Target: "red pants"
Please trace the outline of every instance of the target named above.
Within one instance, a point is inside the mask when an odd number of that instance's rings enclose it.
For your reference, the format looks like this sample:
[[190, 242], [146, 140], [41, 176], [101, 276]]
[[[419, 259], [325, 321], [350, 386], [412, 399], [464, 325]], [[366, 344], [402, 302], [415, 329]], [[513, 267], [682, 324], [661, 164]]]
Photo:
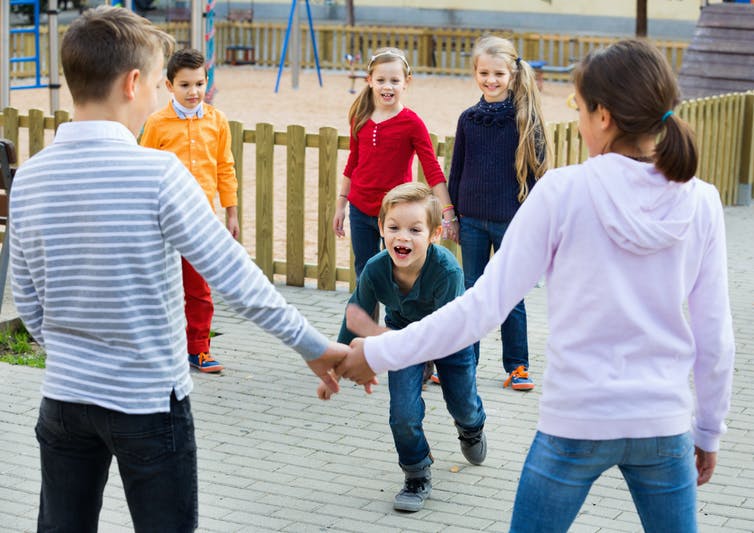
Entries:
[[214, 309], [210, 288], [206, 282], [197, 271], [193, 268], [189, 262], [182, 258], [182, 269], [185, 304], [187, 347], [187, 354], [209, 353], [210, 339], [209, 335]]

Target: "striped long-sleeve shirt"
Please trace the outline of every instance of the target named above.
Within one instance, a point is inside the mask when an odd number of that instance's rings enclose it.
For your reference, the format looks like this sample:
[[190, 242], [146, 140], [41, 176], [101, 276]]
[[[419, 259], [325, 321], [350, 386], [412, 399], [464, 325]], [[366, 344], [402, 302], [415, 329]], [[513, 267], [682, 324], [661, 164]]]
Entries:
[[214, 215], [199, 185], [174, 154], [138, 146], [131, 132], [118, 122], [88, 121], [60, 125], [53, 144], [34, 156], [18, 170], [10, 198], [11, 264], [13, 293], [19, 316], [47, 354], [47, 366], [42, 387], [43, 396], [63, 401], [93, 404], [128, 413], [168, 412], [171, 390], [180, 400], [192, 390], [186, 353], [180, 256], [184, 256], [222, 297], [240, 314], [276, 336], [308, 360], [321, 356], [329, 342], [293, 307], [288, 305]]

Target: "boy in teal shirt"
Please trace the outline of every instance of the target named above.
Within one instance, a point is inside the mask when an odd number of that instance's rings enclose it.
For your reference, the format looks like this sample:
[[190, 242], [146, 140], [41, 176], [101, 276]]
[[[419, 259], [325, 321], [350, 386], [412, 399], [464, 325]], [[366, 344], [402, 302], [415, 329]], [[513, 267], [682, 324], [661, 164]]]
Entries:
[[[427, 185], [411, 182], [394, 188], [384, 197], [378, 221], [385, 248], [366, 263], [349, 303], [363, 310], [373, 310], [379, 302], [385, 306], [385, 328], [378, 326], [366, 312], [356, 313], [350, 309], [339, 333], [339, 342], [348, 343], [358, 334], [373, 335], [391, 329], [400, 329], [428, 315], [464, 292], [463, 273], [455, 258], [446, 248], [434, 244], [441, 236], [441, 211], [439, 202]], [[412, 512], [420, 510], [431, 491], [431, 465], [433, 460], [422, 426], [425, 410], [422, 391], [424, 363], [388, 374], [390, 401], [390, 424], [399, 458], [399, 463], [405, 474], [405, 484], [394, 500], [394, 509]], [[486, 438], [483, 432], [485, 413], [476, 388], [476, 359], [473, 347], [469, 347], [435, 362], [447, 408], [455, 422], [463, 454], [470, 463], [480, 465], [486, 457]], [[322, 383], [318, 390], [319, 398], [328, 399], [331, 395]]]

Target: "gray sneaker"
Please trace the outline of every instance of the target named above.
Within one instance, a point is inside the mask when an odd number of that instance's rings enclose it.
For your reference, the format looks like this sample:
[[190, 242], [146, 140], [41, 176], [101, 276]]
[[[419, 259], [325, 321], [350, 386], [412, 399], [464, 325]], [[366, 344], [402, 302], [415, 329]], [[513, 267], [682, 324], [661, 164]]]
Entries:
[[462, 453], [468, 462], [474, 465], [480, 465], [485, 461], [487, 450], [486, 436], [482, 428], [476, 431], [471, 432], [463, 429], [456, 424]]
[[401, 491], [395, 496], [394, 503], [394, 509], [402, 511], [412, 512], [416, 512], [422, 509], [425, 501], [430, 495], [432, 489], [430, 468], [428, 467], [418, 472], [406, 472], [406, 477], [404, 485]]

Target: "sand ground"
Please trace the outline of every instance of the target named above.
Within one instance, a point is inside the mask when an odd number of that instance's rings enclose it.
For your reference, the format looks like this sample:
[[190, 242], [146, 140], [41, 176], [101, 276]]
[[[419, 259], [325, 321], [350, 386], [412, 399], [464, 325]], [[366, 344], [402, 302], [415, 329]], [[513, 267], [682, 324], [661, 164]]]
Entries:
[[[240, 121], [248, 129], [254, 129], [256, 123], [271, 123], [276, 131], [284, 131], [288, 125], [303, 125], [308, 133], [316, 133], [321, 126], [335, 127], [341, 135], [348, 135], [347, 111], [356, 95], [348, 93], [352, 83], [346, 72], [322, 71], [323, 86], [319, 87], [316, 72], [307, 70], [300, 73], [298, 90], [292, 88], [291, 72], [287, 69], [282, 72], [278, 93], [274, 92], [277, 70], [251, 66], [219, 67], [214, 75], [218, 91], [212, 103], [226, 113], [229, 119]], [[459, 77], [418, 75], [412, 81], [402, 101], [422, 117], [430, 131], [442, 138], [454, 135], [458, 114], [478, 100], [480, 93], [471, 76]], [[306, 263], [317, 263], [317, 150], [309, 148], [306, 155], [307, 204], [305, 210], [306, 225], [305, 257]], [[286, 159], [284, 147], [276, 147], [274, 170], [276, 182], [274, 208], [275, 219], [274, 238], [275, 259], [285, 259], [285, 183]], [[253, 256], [255, 247], [254, 231], [255, 203], [255, 165], [253, 145], [246, 145], [244, 157], [243, 242]], [[570, 83], [545, 83], [542, 94], [545, 121], [556, 122], [576, 119], [576, 112], [565, 106], [565, 99], [572, 90]], [[34, 107], [50, 114], [49, 93], [47, 89], [11, 91], [11, 106], [18, 109], [22, 115]], [[348, 241], [337, 243], [337, 266], [347, 266], [349, 262]], [[71, 98], [65, 86], [60, 92], [60, 108], [72, 111]], [[22, 134], [19, 150], [22, 160], [29, 156]], [[342, 151], [339, 156], [338, 171], [344, 168], [348, 152]], [[163, 89], [160, 99], [167, 103], [168, 92]], [[356, 90], [363, 88], [364, 81], [356, 80]]]

